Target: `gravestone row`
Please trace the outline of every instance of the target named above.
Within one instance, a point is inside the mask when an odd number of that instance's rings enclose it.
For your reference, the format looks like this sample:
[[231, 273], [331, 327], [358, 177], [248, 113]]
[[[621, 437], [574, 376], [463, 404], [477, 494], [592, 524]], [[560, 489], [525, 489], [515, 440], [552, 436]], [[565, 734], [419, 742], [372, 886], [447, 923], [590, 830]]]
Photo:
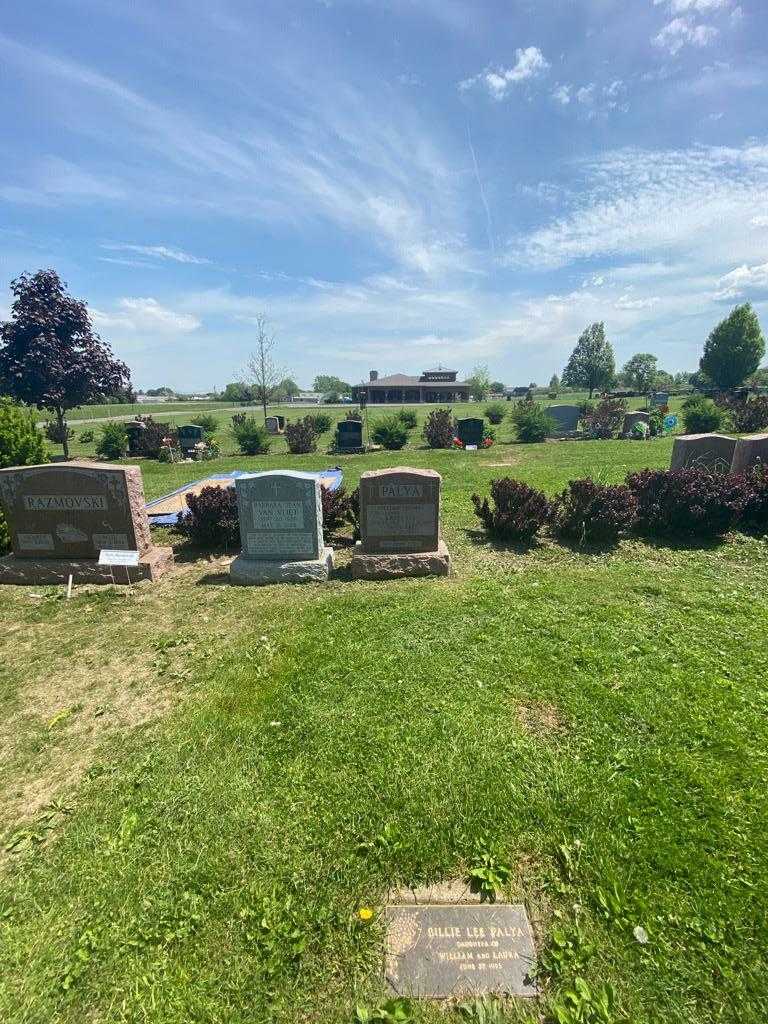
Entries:
[[737, 438], [715, 433], [706, 433], [677, 436], [674, 443], [670, 467], [673, 470], [688, 468], [704, 468], [721, 473], [743, 473], [758, 463], [768, 463], [768, 433], [759, 433]]

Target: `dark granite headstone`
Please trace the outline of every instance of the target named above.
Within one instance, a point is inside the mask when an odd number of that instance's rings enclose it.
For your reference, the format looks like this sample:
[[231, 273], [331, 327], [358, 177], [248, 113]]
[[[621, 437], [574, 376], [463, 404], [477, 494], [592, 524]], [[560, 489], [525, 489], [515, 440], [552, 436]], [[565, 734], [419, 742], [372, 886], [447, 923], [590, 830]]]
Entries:
[[557, 434], [567, 434], [577, 430], [581, 412], [579, 406], [563, 404], [564, 405], [553, 405], [546, 408], [545, 412], [554, 419], [557, 425], [555, 432]]
[[385, 979], [390, 989], [397, 995], [426, 998], [442, 998], [493, 992], [532, 997], [538, 993], [531, 975], [534, 967], [535, 951], [532, 932], [524, 907], [520, 905], [478, 905], [389, 906], [385, 909], [386, 943], [384, 967]]
[[651, 395], [651, 404], [655, 407], [663, 407], [668, 406], [669, 400], [669, 393], [665, 392], [656, 392]]
[[482, 443], [484, 434], [484, 420], [480, 418], [475, 418], [471, 417], [457, 420], [456, 425], [457, 435], [464, 445], [475, 445], [479, 447]]
[[140, 444], [142, 436], [147, 428], [146, 424], [142, 421], [128, 422], [125, 426], [128, 442], [128, 454], [137, 454], [140, 449]]
[[361, 421], [357, 420], [341, 420], [337, 426], [337, 446], [340, 450], [351, 449], [358, 449], [363, 447], [362, 433], [363, 425]]
[[179, 445], [182, 451], [186, 452], [194, 448], [196, 444], [203, 441], [204, 437], [204, 433], [203, 428], [197, 425], [183, 425], [178, 428], [178, 433]]

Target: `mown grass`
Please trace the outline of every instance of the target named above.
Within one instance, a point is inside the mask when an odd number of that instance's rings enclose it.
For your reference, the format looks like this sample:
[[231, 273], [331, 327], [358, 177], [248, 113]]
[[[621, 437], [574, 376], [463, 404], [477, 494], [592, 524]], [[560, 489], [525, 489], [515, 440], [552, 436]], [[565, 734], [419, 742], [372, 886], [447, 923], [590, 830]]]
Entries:
[[[504, 1005], [503, 1020], [551, 1020], [576, 978], [616, 988], [615, 1022], [761, 1022], [766, 1004], [768, 827], [764, 788], [768, 763], [765, 541], [736, 534], [723, 543], [689, 547], [628, 541], [608, 552], [570, 550], [546, 540], [524, 552], [490, 545], [477, 530], [468, 495], [508, 471], [552, 493], [587, 471], [617, 481], [631, 468], [668, 464], [671, 440], [498, 446], [483, 453], [410, 451], [338, 459], [351, 486], [363, 469], [403, 463], [436, 467], [444, 479], [443, 525], [457, 573], [449, 579], [354, 583], [345, 578], [343, 549], [338, 576], [325, 586], [240, 588], [226, 586], [226, 565], [185, 554], [173, 574], [152, 587], [77, 592], [68, 603], [53, 589], [0, 588], [3, 728], [0, 817], [9, 850], [0, 867], [0, 1019], [22, 1024], [53, 1021], [348, 1022], [357, 1006], [381, 1003], [381, 930], [356, 920], [359, 906], [381, 907], [391, 885], [463, 875], [479, 842], [495, 848], [514, 871], [504, 896], [525, 901], [535, 926], [543, 969], [539, 1002]], [[153, 497], [211, 467], [327, 466], [327, 454], [297, 458], [226, 459], [201, 466], [144, 464], [146, 492]], [[442, 1006], [419, 1004], [414, 1019], [432, 1023], [460, 1018]], [[649, 933], [646, 946], [633, 936], [638, 925]]]

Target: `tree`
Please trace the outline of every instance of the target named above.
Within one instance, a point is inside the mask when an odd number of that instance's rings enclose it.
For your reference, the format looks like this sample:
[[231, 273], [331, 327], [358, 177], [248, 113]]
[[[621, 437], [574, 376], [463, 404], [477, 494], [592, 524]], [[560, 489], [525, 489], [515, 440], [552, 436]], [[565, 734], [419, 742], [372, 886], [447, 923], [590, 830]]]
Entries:
[[286, 377], [279, 382], [276, 391], [276, 397], [283, 399], [288, 399], [299, 394], [301, 390], [296, 382], [290, 377]]
[[560, 389], [560, 380], [556, 372], [551, 378], [549, 384], [549, 392], [557, 396]]
[[500, 394], [504, 392], [506, 387], [505, 383], [498, 381], [492, 381], [490, 387], [491, 392], [495, 394]]
[[468, 378], [466, 382], [469, 386], [471, 396], [477, 401], [481, 401], [488, 397], [491, 389], [491, 384], [489, 372], [487, 366], [481, 365], [474, 366], [473, 374]]
[[281, 379], [282, 372], [275, 364], [273, 355], [276, 343], [275, 336], [268, 331], [268, 320], [264, 314], [259, 314], [256, 318], [256, 350], [250, 356], [247, 368], [252, 381], [252, 387], [253, 399], [262, 405], [265, 422], [267, 417], [267, 405], [274, 393]]
[[622, 374], [627, 386], [643, 395], [647, 395], [654, 388], [654, 379], [657, 373], [657, 357], [649, 353], [637, 353], [631, 357], [623, 367]]
[[765, 344], [758, 318], [749, 302], [734, 308], [730, 314], [714, 328], [706, 342], [700, 362], [700, 368], [719, 389], [726, 390], [739, 386], [756, 371], [765, 352]]
[[223, 401], [239, 403], [246, 403], [253, 400], [252, 390], [245, 382], [232, 382], [227, 384], [221, 396]]
[[175, 397], [175, 392], [170, 388], [166, 386], [156, 387], [157, 388], [148, 389], [144, 392], [147, 396], [154, 397], [168, 397], [170, 398]]
[[322, 394], [349, 394], [352, 390], [352, 385], [332, 375], [319, 375], [315, 377], [313, 387], [315, 392]]
[[563, 373], [562, 381], [567, 387], [588, 389], [590, 399], [596, 388], [604, 389], [610, 387], [615, 375], [615, 365], [613, 349], [605, 336], [604, 322], [596, 322], [587, 327], [580, 337]]
[[130, 372], [124, 363], [114, 358], [111, 348], [93, 331], [85, 302], [71, 297], [56, 272], [52, 269], [39, 271], [32, 276], [24, 274], [10, 283], [14, 299], [10, 320], [0, 324], [0, 390], [29, 405], [55, 413], [65, 457], [69, 458], [68, 434], [65, 415], [69, 409], [106, 397], [130, 385]]
[[653, 391], [671, 391], [675, 386], [675, 377], [671, 374], [662, 370], [658, 370], [655, 375], [653, 382]]

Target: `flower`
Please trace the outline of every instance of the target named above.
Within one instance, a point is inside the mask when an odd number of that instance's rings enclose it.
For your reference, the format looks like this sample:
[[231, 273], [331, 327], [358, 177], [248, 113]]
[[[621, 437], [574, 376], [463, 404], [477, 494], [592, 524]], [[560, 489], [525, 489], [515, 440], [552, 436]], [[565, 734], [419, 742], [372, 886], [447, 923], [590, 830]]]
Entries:
[[361, 907], [358, 911], [358, 917], [361, 922], [366, 923], [370, 922], [374, 916], [374, 910], [368, 907]]

